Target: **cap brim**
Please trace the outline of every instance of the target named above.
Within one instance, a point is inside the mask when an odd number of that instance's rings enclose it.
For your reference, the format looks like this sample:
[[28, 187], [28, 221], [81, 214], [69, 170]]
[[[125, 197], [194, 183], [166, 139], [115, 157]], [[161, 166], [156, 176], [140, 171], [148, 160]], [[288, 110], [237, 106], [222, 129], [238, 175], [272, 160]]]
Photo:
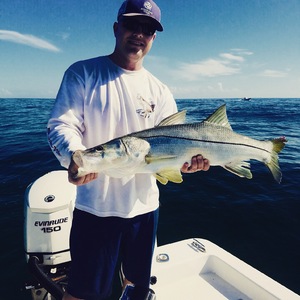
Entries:
[[163, 31], [163, 27], [159, 21], [158, 21], [154, 18], [148, 15], [139, 13], [124, 13], [126, 14], [122, 14], [121, 16], [128, 17], [141, 16], [149, 18], [153, 21], [153, 24], [155, 24], [155, 28], [156, 30], [161, 32]]

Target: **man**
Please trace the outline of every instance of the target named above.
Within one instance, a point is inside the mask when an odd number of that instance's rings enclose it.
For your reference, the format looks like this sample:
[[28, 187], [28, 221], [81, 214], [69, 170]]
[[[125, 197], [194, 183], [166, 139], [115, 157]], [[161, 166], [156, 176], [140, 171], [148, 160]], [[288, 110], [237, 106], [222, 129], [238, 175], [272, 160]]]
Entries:
[[[117, 20], [113, 26], [116, 43], [112, 54], [75, 63], [66, 71], [48, 125], [48, 137], [50, 146], [62, 165], [68, 169], [69, 181], [77, 186], [77, 195], [70, 240], [72, 262], [67, 291], [64, 296], [63, 300], [86, 299], [106, 299], [110, 294], [112, 281], [118, 257], [120, 256], [125, 277], [124, 284], [131, 283], [135, 285], [133, 299], [144, 300], [148, 293], [151, 267], [151, 263], [158, 217], [158, 190], [154, 176], [146, 174], [137, 174], [133, 176], [121, 178], [114, 178], [101, 174], [89, 174], [80, 178], [76, 177], [78, 168], [72, 158], [72, 152], [84, 149], [103, 143], [116, 137], [155, 126], [166, 117], [177, 111], [174, 99], [168, 88], [143, 67], [143, 59], [149, 51], [156, 36], [156, 31], [164, 31], [160, 21], [160, 8], [151, 0], [127, 0], [120, 7]], [[199, 155], [183, 165], [182, 172], [188, 173], [209, 169], [209, 162]]]

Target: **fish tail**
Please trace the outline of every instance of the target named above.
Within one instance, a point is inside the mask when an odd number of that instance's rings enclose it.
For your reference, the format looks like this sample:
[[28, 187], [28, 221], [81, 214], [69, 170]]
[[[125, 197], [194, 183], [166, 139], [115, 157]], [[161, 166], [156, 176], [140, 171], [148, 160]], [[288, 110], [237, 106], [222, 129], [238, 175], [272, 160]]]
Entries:
[[278, 153], [284, 148], [285, 144], [287, 141], [285, 137], [281, 137], [273, 140], [272, 139], [273, 147], [271, 155], [271, 160], [270, 162], [266, 164], [269, 169], [271, 172], [275, 180], [279, 183], [280, 183], [282, 178], [282, 174], [280, 169], [278, 157]]
[[274, 150], [277, 154], [278, 153], [284, 148], [285, 144], [286, 142], [287, 144], [287, 141], [285, 137], [279, 137], [281, 138], [274, 139], [272, 140], [273, 146], [273, 152]]

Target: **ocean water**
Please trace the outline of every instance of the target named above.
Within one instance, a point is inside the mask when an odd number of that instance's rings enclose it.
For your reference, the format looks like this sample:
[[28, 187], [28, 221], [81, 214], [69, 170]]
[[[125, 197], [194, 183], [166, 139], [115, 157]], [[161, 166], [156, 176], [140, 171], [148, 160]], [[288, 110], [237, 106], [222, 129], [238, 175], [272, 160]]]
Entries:
[[[160, 220], [158, 232], [158, 245], [192, 237], [201, 237], [212, 241], [299, 294], [300, 290], [299, 270], [300, 264], [300, 158], [299, 150], [300, 134], [300, 99], [253, 99], [246, 101], [239, 99], [195, 99], [177, 100], [179, 109], [187, 109], [187, 122], [194, 122], [203, 120], [222, 104], [226, 102], [228, 118], [234, 131], [259, 139], [265, 139], [286, 136], [288, 143], [280, 155], [280, 163], [283, 175], [282, 184], [277, 184], [263, 163], [251, 162], [253, 179], [249, 180], [240, 178], [219, 167], [211, 167], [208, 172], [199, 172], [195, 174], [185, 174], [183, 183], [160, 186], [161, 194]], [[45, 134], [46, 125], [54, 100], [50, 99], [0, 99], [0, 126], [1, 140], [0, 163], [0, 236], [1, 240], [0, 255], [0, 300], [19, 299], [30, 299], [28, 292], [22, 290], [23, 285], [30, 277], [25, 260], [23, 241], [23, 206], [25, 189], [33, 181], [47, 172], [61, 168], [48, 146]]]

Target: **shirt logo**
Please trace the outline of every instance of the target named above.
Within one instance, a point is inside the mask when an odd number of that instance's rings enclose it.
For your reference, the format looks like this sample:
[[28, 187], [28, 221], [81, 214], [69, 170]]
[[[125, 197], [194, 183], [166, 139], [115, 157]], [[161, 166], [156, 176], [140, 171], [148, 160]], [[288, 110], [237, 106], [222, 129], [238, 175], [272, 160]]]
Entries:
[[155, 105], [152, 101], [148, 101], [143, 98], [139, 93], [137, 96], [139, 102], [140, 108], [135, 111], [141, 116], [145, 118], [149, 118], [154, 111], [155, 107]]

